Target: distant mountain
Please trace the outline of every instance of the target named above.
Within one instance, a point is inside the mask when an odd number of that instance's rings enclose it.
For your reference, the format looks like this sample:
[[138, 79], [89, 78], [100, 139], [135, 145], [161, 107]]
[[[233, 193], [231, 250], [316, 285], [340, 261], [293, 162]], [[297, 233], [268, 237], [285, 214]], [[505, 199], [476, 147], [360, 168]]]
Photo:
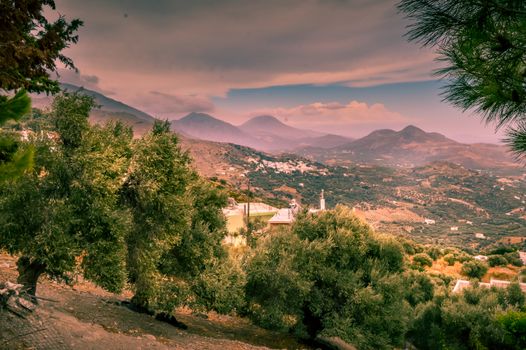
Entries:
[[[436, 147], [436, 146], [445, 147], [458, 143], [447, 138], [443, 135], [436, 133], [428, 133], [417, 127], [410, 125], [397, 132], [389, 129], [377, 130], [362, 138], [345, 145], [339, 146], [338, 149], [345, 150], [351, 150], [356, 155], [361, 158], [380, 157], [386, 157], [397, 156], [401, 150], [410, 150], [415, 148], [414, 153], [422, 150], [419, 146], [426, 145]], [[425, 152], [429, 151], [426, 148]]]
[[[90, 121], [96, 123], [104, 123], [110, 120], [119, 120], [133, 128], [135, 136], [140, 136], [149, 130], [156, 119], [150, 115], [142, 111], [116, 100], [110, 98], [100, 93], [70, 84], [61, 83], [61, 88], [66, 91], [72, 92], [76, 92], [93, 97], [96, 104], [101, 107], [92, 110], [90, 114]], [[32, 94], [32, 105], [37, 108], [43, 108], [49, 106], [53, 97], [41, 94]]]
[[204, 113], [191, 113], [178, 120], [172, 122], [172, 127], [174, 131], [181, 132], [191, 137], [198, 139], [217, 142], [233, 143], [236, 144], [261, 149], [267, 149], [265, 142], [258, 139], [246, 133], [235, 126]]
[[240, 129], [252, 135], [264, 137], [269, 135], [272, 136], [287, 140], [295, 139], [296, 140], [314, 137], [319, 137], [325, 135], [324, 133], [300, 129], [289, 126], [283, 123], [273, 116], [266, 115], [262, 116], [258, 116], [251, 119], [239, 126]]
[[254, 148], [263, 151], [290, 151], [300, 147], [305, 147], [309, 146], [322, 148], [333, 147], [351, 141], [350, 139], [334, 135], [326, 135], [315, 131], [299, 129], [286, 125], [274, 117], [270, 116], [261, 116], [253, 118], [249, 120], [240, 126], [236, 126], [203, 113], [191, 113], [186, 116], [172, 123], [173, 129], [197, 139], [219, 142], [226, 142]]
[[100, 93], [90, 90], [83, 88], [78, 87], [74, 85], [62, 83], [61, 86], [63, 89], [71, 92], [80, 91], [84, 94], [90, 96], [94, 98], [96, 103], [100, 106], [100, 110], [105, 112], [116, 113], [124, 113], [135, 116], [136, 118], [149, 123], [152, 123], [157, 119], [142, 111], [121, 102], [110, 98]]
[[300, 143], [300, 148], [318, 148], [325, 149], [334, 148], [342, 145], [347, 144], [353, 141], [353, 139], [346, 137], [338, 135], [330, 134], [325, 135], [317, 137], [306, 138], [298, 140]]
[[329, 149], [319, 149], [309, 148], [301, 150], [300, 154], [317, 160], [331, 164], [347, 165], [351, 163], [369, 163], [389, 166], [408, 167], [421, 166], [436, 161], [445, 161], [455, 163], [473, 169], [479, 169], [520, 168], [504, 146], [489, 144], [463, 144], [450, 139], [438, 133], [428, 133], [417, 127], [411, 125], [399, 131], [387, 129], [375, 131], [360, 139]]

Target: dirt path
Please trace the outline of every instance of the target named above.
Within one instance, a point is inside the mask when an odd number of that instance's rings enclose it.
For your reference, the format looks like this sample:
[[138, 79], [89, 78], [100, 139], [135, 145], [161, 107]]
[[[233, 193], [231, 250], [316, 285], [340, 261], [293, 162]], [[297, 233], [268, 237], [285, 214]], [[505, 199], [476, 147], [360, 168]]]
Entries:
[[[95, 350], [118, 349], [128, 350], [135, 349], [220, 349], [247, 350], [272, 348], [277, 349], [311, 349], [306, 346], [298, 343], [295, 339], [285, 334], [270, 332], [255, 326], [246, 320], [237, 317], [209, 314], [207, 319], [195, 316], [183, 311], [176, 314], [177, 319], [188, 325], [188, 330], [182, 330], [143, 314], [138, 314], [117, 303], [128, 298], [130, 294], [115, 295], [104, 291], [86, 282], [80, 282], [73, 288], [44, 279], [38, 286], [37, 296], [49, 299], [41, 301], [39, 308], [27, 321], [6, 312], [0, 312], [0, 349], [42, 349], [49, 350], [76, 349], [91, 349]], [[16, 280], [15, 259], [4, 254], [0, 254], [0, 281]]]

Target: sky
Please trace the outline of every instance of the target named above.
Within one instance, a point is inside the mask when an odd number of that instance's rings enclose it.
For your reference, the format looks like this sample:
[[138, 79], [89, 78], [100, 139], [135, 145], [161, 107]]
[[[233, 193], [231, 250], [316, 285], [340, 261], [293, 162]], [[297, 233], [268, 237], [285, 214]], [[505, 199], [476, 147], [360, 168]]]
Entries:
[[48, 12], [48, 16], [64, 15], [67, 19], [80, 18], [85, 22], [79, 33], [79, 43], [65, 50], [65, 54], [73, 59], [80, 72], [59, 70], [60, 80], [94, 90], [163, 119], [178, 119], [191, 112], [204, 112], [237, 125], [254, 116], [269, 114], [293, 126], [353, 137], [360, 137], [379, 128], [400, 129], [410, 124], [465, 142], [498, 142], [503, 136], [494, 133], [494, 128], [483, 124], [478, 116], [457, 110], [442, 101], [441, 90], [446, 82], [438, 81], [432, 72], [438, 67], [433, 51], [408, 42], [404, 36], [408, 22], [396, 10], [396, 0], [158, 0], [153, 1], [109, 0], [57, 0], [57, 12]]

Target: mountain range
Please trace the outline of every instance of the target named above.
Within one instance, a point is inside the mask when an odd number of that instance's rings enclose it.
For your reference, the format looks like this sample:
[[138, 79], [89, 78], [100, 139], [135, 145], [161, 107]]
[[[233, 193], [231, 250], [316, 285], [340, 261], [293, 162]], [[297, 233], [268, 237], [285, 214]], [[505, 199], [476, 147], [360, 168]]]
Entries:
[[283, 123], [276, 118], [268, 115], [254, 117], [241, 125], [237, 126], [203, 113], [191, 113], [180, 119], [172, 122], [173, 130], [188, 136], [199, 139], [218, 142], [226, 142], [254, 148], [260, 150], [273, 152], [286, 151], [290, 151], [297, 148], [310, 147], [315, 147], [323, 149], [342, 145], [352, 140], [342, 136], [326, 134], [309, 130], [300, 129], [289, 126]]
[[[191, 113], [180, 119], [171, 122], [173, 130], [181, 135], [183, 140], [191, 140], [194, 147], [200, 143], [210, 149], [218, 146], [221, 150], [207, 152], [211, 154], [223, 154], [225, 145], [220, 146], [216, 143], [235, 144], [273, 153], [294, 153], [312, 160], [331, 165], [348, 165], [356, 163], [363, 163], [397, 167], [417, 167], [436, 161], [446, 161], [458, 164], [470, 169], [488, 169], [520, 172], [523, 170], [503, 145], [487, 144], [465, 144], [450, 139], [438, 133], [426, 132], [415, 126], [410, 125], [399, 131], [387, 129], [377, 130], [362, 138], [355, 140], [346, 137], [296, 128], [283, 123], [273, 116], [265, 115], [255, 117], [237, 126], [203, 113]], [[92, 96], [100, 107], [92, 111], [90, 120], [97, 123], [109, 120], [120, 120], [133, 127], [135, 136], [140, 136], [148, 130], [156, 119], [151, 115], [97, 92], [62, 83], [63, 90], [76, 91]], [[34, 106], [41, 107], [51, 102], [49, 97], [39, 95], [33, 97]]]
[[399, 131], [387, 129], [375, 131], [364, 137], [342, 145], [328, 149], [309, 147], [296, 151], [297, 154], [328, 164], [342, 165], [356, 163], [364, 163], [400, 167], [415, 167], [438, 161], [446, 161], [464, 166], [471, 169], [511, 169], [522, 170], [520, 166], [509, 152], [506, 147], [501, 145], [480, 143], [476, 144], [465, 144], [452, 140], [441, 134], [432, 132], [426, 132], [416, 126], [410, 125]]

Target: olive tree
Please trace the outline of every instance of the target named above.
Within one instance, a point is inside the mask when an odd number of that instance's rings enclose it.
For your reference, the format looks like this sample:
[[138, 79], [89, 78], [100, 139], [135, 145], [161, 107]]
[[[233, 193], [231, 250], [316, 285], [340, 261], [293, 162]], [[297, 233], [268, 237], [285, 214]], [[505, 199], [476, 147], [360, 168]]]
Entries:
[[[340, 206], [335, 209], [317, 214], [302, 214], [291, 228], [265, 237], [258, 243], [253, 256], [248, 262], [246, 290], [249, 316], [259, 324], [269, 328], [294, 331], [303, 337], [338, 336], [364, 349], [386, 349], [402, 345], [410, 313], [409, 303], [405, 298], [405, 284], [419, 284], [418, 278], [403, 277], [404, 265], [404, 254], [402, 245], [394, 239], [374, 234], [370, 227], [354, 216], [349, 208]], [[410, 299], [416, 304], [419, 297], [426, 301], [428, 292], [421, 292], [422, 296]]]
[[31, 142], [36, 149], [35, 166], [21, 178], [4, 182], [1, 186], [0, 211], [0, 247], [12, 254], [21, 255], [18, 261], [19, 281], [31, 295], [35, 293], [38, 279], [41, 274], [68, 280], [80, 269], [84, 275], [110, 291], [120, 291], [125, 281], [125, 241], [128, 217], [126, 211], [119, 208], [119, 190], [124, 180], [130, 157], [131, 130], [118, 123], [114, 123], [103, 127], [88, 125], [88, 116], [94, 101], [87, 96], [63, 94], [57, 97], [49, 114], [52, 129], [35, 136]]

